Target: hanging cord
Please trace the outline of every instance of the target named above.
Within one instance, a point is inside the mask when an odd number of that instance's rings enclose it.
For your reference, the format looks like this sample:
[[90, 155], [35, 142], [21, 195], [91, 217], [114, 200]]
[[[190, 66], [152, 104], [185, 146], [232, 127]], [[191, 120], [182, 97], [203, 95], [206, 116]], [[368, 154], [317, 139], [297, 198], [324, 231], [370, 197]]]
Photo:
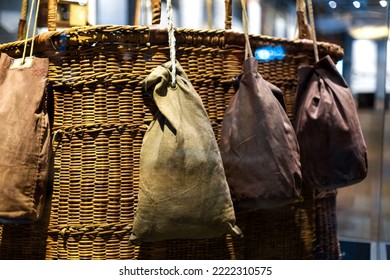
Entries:
[[315, 62], [318, 62], [319, 60], [318, 48], [316, 34], [315, 30], [314, 15], [312, 0], [306, 0], [307, 2], [309, 13], [310, 22], [312, 34], [313, 44], [314, 50]]
[[253, 57], [253, 54], [250, 43], [248, 29], [248, 19], [246, 7], [246, 0], [241, 0], [242, 12], [242, 16], [244, 32], [245, 40], [245, 60], [250, 57]]
[[139, 25], [140, 13], [141, 13], [140, 9], [141, 11], [141, 0], [135, 0], [134, 7], [134, 16], [133, 25]]
[[34, 44], [37, 26], [38, 16], [38, 8], [40, 4], [40, 0], [37, 0], [37, 2], [36, 6], [35, 5], [35, 0], [32, 0], [27, 27], [25, 39], [23, 54], [22, 59], [22, 65], [25, 63], [27, 46], [29, 33], [30, 31], [30, 27], [32, 19], [32, 15], [33, 13], [34, 7], [37, 7], [36, 8], [34, 24], [33, 31], [32, 40], [30, 50], [30, 57], [32, 57], [33, 53]]
[[207, 0], [207, 4], [206, 2], [207, 8], [207, 20], [208, 24], [207, 25], [208, 29], [212, 29], [212, 4], [213, 6], [212, 0]]
[[18, 28], [18, 35], [17, 39], [20, 40], [21, 40], [24, 38], [25, 34], [26, 21], [28, 9], [28, 0], [23, 0], [22, 3], [21, 9], [21, 13]]
[[168, 34], [170, 53], [170, 57], [172, 66], [171, 77], [172, 81], [171, 85], [174, 89], [176, 86], [176, 55], [175, 44], [176, 42], [174, 34], [173, 19], [173, 10], [171, 0], [167, 0], [167, 8], [168, 28]]

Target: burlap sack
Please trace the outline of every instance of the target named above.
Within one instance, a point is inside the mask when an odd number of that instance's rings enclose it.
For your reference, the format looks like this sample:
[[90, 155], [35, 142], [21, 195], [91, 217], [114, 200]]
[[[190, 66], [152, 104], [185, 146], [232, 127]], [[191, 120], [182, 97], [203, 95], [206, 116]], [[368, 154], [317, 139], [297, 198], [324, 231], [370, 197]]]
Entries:
[[44, 206], [48, 175], [50, 154], [50, 129], [48, 115], [46, 111], [46, 97], [45, 90], [48, 67], [48, 59], [40, 58], [28, 58], [25, 66], [31, 62], [31, 67], [22, 67], [12, 68], [13, 62], [12, 58], [3, 53], [0, 56], [0, 218], [0, 222], [25, 223], [35, 221], [40, 218]]
[[137, 245], [143, 241], [154, 241], [172, 239], [194, 239], [219, 237], [228, 232], [240, 234], [239, 230], [235, 225], [235, 215], [223, 168], [220, 154], [212, 128], [200, 97], [195, 91], [179, 64], [177, 70], [177, 85], [175, 89], [170, 86], [170, 62], [156, 68], [143, 82], [145, 89], [153, 98], [159, 110], [158, 114], [150, 125], [144, 137], [141, 151], [140, 168], [140, 188], [136, 213], [130, 242]]
[[313, 66], [306, 66], [299, 69], [299, 82], [297, 90], [293, 121], [301, 152], [303, 183], [307, 186], [318, 188], [335, 188], [344, 187], [361, 181], [367, 176], [367, 158], [365, 141], [361, 129], [354, 101], [348, 85], [339, 73], [330, 57], [326, 56]]
[[243, 74], [239, 76], [240, 80], [238, 89], [226, 111], [222, 125], [221, 133], [220, 148], [227, 179], [233, 198], [234, 204], [239, 207], [260, 208], [280, 207], [298, 201], [300, 197], [301, 178], [299, 149], [295, 133], [283, 107], [283, 100], [278, 89], [272, 85], [273, 92], [279, 93], [275, 96], [272, 91], [269, 83], [264, 80], [258, 72], [258, 61], [253, 57], [247, 59], [244, 64]]

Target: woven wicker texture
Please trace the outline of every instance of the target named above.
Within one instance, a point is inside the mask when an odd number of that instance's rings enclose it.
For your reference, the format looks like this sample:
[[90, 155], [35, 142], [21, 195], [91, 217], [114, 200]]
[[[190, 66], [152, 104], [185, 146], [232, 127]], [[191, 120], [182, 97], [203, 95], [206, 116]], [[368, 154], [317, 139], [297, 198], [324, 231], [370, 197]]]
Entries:
[[[3, 225], [0, 240], [0, 258], [51, 259], [309, 259], [316, 258], [315, 240], [320, 241], [322, 232], [317, 221], [317, 210], [330, 211], [321, 207], [317, 208], [313, 190], [304, 190], [304, 201], [288, 207], [248, 212], [237, 211], [237, 224], [243, 231], [245, 237], [241, 240], [234, 240], [229, 236], [211, 240], [175, 240], [130, 246], [128, 242], [137, 202], [140, 150], [144, 133], [155, 112], [152, 101], [147, 98], [139, 84], [154, 68], [169, 60], [166, 31], [132, 26], [97, 26], [85, 28], [77, 28], [41, 35], [36, 40], [36, 56], [50, 56], [49, 83], [47, 88], [52, 98], [53, 143], [54, 155], [51, 203], [42, 221], [33, 225]], [[203, 101], [218, 140], [225, 109], [234, 93], [232, 79], [241, 71], [244, 58], [244, 38], [242, 34], [220, 30], [204, 31], [177, 29], [175, 33], [177, 40], [177, 58]], [[262, 46], [284, 46], [286, 53], [285, 59], [259, 63], [259, 71], [265, 79], [281, 88], [284, 92], [289, 116], [291, 116], [297, 80], [298, 65], [314, 63], [311, 41], [301, 40], [292, 41], [264, 36], [250, 36], [253, 50]], [[339, 47], [328, 43], [319, 43], [320, 55], [330, 54], [335, 61], [341, 59], [343, 54]], [[14, 56], [20, 56], [20, 41], [0, 46], [0, 50]], [[335, 244], [327, 244], [328, 253], [338, 249], [337, 237]], [[321, 213], [321, 218], [328, 213]]]
[[315, 228], [319, 230], [314, 241], [314, 255], [315, 259], [322, 260], [334, 260], [341, 259], [341, 250], [338, 239], [337, 230], [336, 207], [337, 190], [315, 190]]

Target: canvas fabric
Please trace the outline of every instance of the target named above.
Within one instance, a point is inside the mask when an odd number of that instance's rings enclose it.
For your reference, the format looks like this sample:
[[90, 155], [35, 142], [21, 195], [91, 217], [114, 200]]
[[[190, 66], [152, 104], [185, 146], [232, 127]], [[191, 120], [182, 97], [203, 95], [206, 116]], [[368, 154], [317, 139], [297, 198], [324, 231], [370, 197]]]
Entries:
[[201, 100], [180, 65], [177, 64], [176, 88], [172, 88], [170, 84], [170, 71], [171, 63], [167, 63], [154, 69], [152, 73], [142, 82], [147, 93], [151, 95], [158, 108], [158, 112], [155, 118], [151, 123], [144, 137], [141, 151], [140, 168], [140, 187], [137, 208], [130, 242], [135, 245], [145, 241], [155, 241], [173, 239], [190, 239], [213, 238], [219, 237], [229, 232], [237, 235], [241, 234], [235, 223], [235, 214], [224, 171], [220, 153], [209, 119]]

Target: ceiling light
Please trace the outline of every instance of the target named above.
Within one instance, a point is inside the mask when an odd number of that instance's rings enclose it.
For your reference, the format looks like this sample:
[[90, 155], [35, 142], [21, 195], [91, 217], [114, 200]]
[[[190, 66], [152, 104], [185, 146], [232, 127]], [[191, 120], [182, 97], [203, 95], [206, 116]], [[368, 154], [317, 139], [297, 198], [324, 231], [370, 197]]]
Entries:
[[379, 2], [379, 3], [381, 6], [385, 8], [385, 6], [386, 8], [388, 3], [386, 2], [388, 1], [382, 0], [380, 1]]
[[329, 1], [328, 3], [331, 8], [334, 9], [337, 7], [337, 2], [335, 1]]
[[361, 7], [361, 3], [358, 1], [353, 1], [353, 4], [355, 8], [360, 8]]
[[358, 27], [354, 27], [349, 30], [349, 33], [353, 38], [358, 39], [373, 39], [371, 40], [383, 39], [388, 38], [389, 32], [387, 26], [362, 26]]
[[88, 2], [88, 0], [62, 0], [65, 2], [76, 3], [82, 6], [86, 5]]

